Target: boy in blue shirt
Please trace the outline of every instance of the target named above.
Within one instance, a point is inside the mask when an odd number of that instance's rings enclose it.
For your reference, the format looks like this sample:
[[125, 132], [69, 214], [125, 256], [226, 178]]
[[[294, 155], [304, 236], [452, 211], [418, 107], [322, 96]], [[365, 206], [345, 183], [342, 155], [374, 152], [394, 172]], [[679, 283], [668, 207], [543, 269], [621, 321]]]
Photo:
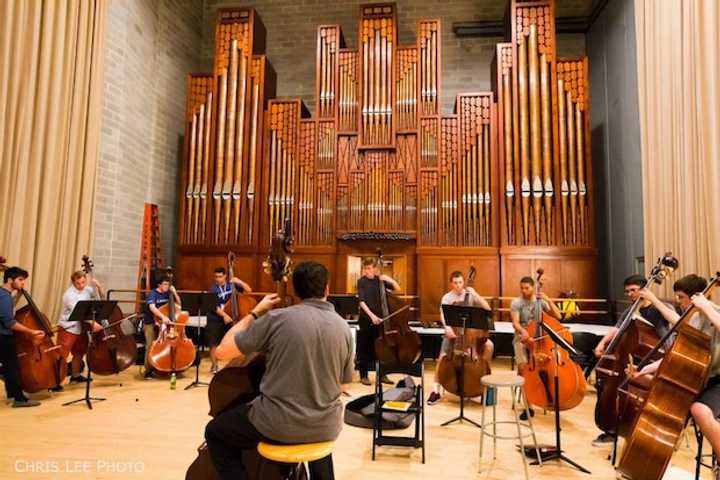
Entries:
[[155, 320], [156, 316], [162, 324], [170, 323], [170, 319], [159, 310], [169, 302], [171, 293], [174, 295], [174, 300], [177, 308], [180, 308], [181, 300], [174, 287], [171, 286], [169, 277], [163, 275], [158, 277], [156, 284], [156, 288], [149, 292], [146, 299], [146, 309], [144, 313], [143, 324], [143, 331], [145, 339], [145, 378], [149, 378], [153, 376], [154, 370], [149, 362], [149, 357], [150, 347], [157, 337]]
[[235, 284], [238, 293], [248, 293], [252, 291], [250, 286], [245, 282], [235, 276], [228, 282], [225, 268], [221, 267], [217, 267], [214, 271], [214, 284], [209, 288], [209, 292], [216, 295], [217, 299], [217, 305], [215, 311], [208, 313], [206, 330], [207, 336], [207, 341], [210, 348], [211, 368], [211, 373], [216, 373], [218, 369], [218, 363], [216, 355], [216, 349], [220, 342], [234, 320], [227, 314], [223, 310], [226, 303], [230, 300], [232, 292], [232, 284]]

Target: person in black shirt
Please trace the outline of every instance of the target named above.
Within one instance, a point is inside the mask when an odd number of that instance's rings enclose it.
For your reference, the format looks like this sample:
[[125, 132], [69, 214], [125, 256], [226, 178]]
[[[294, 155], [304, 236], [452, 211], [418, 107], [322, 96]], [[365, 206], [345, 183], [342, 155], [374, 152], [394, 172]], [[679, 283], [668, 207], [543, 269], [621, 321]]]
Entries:
[[[375, 341], [379, 332], [378, 327], [382, 322], [381, 289], [381, 283], [386, 290], [396, 291], [401, 289], [399, 283], [387, 275], [379, 275], [377, 258], [369, 257], [362, 260], [362, 277], [358, 280], [357, 287], [358, 297], [360, 301], [359, 330], [357, 334], [357, 363], [361, 378], [361, 382], [365, 385], [371, 385], [368, 376], [369, 369], [374, 368], [375, 356]], [[384, 376], [381, 382], [389, 384], [393, 383]]]

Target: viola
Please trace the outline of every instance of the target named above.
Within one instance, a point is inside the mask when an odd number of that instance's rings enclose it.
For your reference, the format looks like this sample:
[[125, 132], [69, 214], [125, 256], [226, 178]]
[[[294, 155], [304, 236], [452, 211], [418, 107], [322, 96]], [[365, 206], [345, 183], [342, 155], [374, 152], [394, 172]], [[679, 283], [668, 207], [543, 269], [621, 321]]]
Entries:
[[[120, 307], [116, 306], [108, 320], [102, 323], [102, 331], [92, 333], [93, 339], [88, 351], [89, 363], [92, 372], [98, 375], [110, 375], [120, 373], [135, 364], [137, 356], [137, 345], [133, 335], [126, 335], [121, 326], [126, 320]], [[86, 255], [82, 257], [82, 269], [88, 275], [92, 275], [94, 266], [91, 259]]]
[[158, 337], [153, 343], [150, 348], [149, 362], [158, 372], [171, 373], [182, 372], [193, 364], [196, 352], [193, 342], [185, 334], [185, 325], [189, 318], [189, 313], [182, 311], [177, 311], [172, 285], [173, 275], [172, 267], [167, 267], [167, 274], [170, 279], [171, 291], [168, 303], [159, 309], [161, 313], [170, 319], [170, 323], [160, 330]]
[[[484, 390], [481, 380], [483, 376], [491, 373], [490, 364], [482, 356], [483, 348], [488, 338], [488, 332], [484, 330], [453, 327], [456, 337], [453, 350], [439, 361], [437, 366], [439, 383], [448, 391], [456, 395], [460, 395], [460, 384], [464, 396], [472, 398], [483, 394]], [[467, 286], [473, 286], [476, 270], [472, 265], [467, 278]], [[468, 306], [472, 305], [469, 292], [466, 292], [464, 300], [455, 304]]]
[[234, 272], [235, 253], [229, 251], [228, 256], [228, 275], [230, 279], [231, 289], [231, 296], [229, 301], [223, 307], [224, 312], [233, 319], [233, 324], [250, 313], [257, 304], [257, 302], [254, 297], [246, 294], [240, 294], [235, 283], [231, 280], [235, 277]]
[[[672, 334], [677, 334], [675, 341], [663, 358], [656, 373], [648, 384], [627, 380], [618, 389], [626, 393], [631, 401], [627, 409], [637, 412], [634, 418], [625, 412], [624, 419], [632, 422], [618, 466], [616, 471], [624, 478], [634, 480], [660, 480], [663, 476], [687, 423], [691, 405], [702, 391], [706, 383], [712, 358], [709, 336], [688, 323], [697, 310], [692, 304], [682, 315], [678, 321], [663, 337], [656, 347], [643, 358], [637, 368], [641, 368], [650, 362], [653, 355]], [[702, 294], [709, 298], [720, 282], [720, 271], [710, 280]]]
[[[525, 343], [529, 351], [527, 365], [522, 369], [521, 374], [525, 380], [525, 393], [530, 404], [546, 409], [554, 408], [557, 403], [559, 410], [565, 410], [573, 408], [581, 402], [588, 387], [581, 368], [572, 360], [566, 350], [558, 346], [543, 329], [549, 328], [571, 345], [573, 340], [571, 332], [557, 320], [544, 312], [540, 295], [542, 284], [543, 269], [539, 268], [537, 272], [536, 287], [536, 318], [529, 322], [527, 329], [529, 336], [529, 341]], [[559, 388], [556, 399], [555, 385], [556, 376], [558, 380]]]
[[[636, 318], [644, 300], [639, 297], [626, 312], [618, 327], [618, 332], [609, 344], [594, 368], [599, 388], [596, 422], [599, 428], [606, 432], [619, 434], [624, 437], [627, 432], [623, 428], [618, 429], [619, 423], [619, 412], [623, 410], [626, 399], [624, 395], [618, 396], [618, 387], [626, 378], [626, 370], [630, 358], [639, 359], [648, 353], [660, 340], [654, 327], [641, 319]], [[646, 280], [646, 285], [661, 284], [679, 265], [678, 260], [669, 252], [659, 259]], [[661, 356], [663, 352], [657, 352], [656, 358]]]
[[[40, 311], [27, 291], [23, 290], [21, 292], [27, 303], [15, 312], [15, 320], [28, 328], [45, 332], [45, 336], [39, 337], [20, 332], [15, 332], [15, 338], [21, 387], [25, 392], [32, 393], [53, 388], [61, 385], [67, 374], [67, 364], [62, 356], [61, 347], [53, 342], [52, 337], [54, 332], [46, 315]], [[0, 272], [7, 269], [5, 258], [0, 257]]]
[[382, 251], [378, 248], [378, 257], [380, 269], [380, 275], [376, 276], [379, 288], [382, 314], [382, 324], [379, 335], [375, 341], [375, 352], [377, 360], [384, 363], [415, 363], [421, 356], [421, 341], [419, 335], [409, 327], [410, 315], [410, 306], [396, 296], [388, 293], [381, 278], [383, 261]]

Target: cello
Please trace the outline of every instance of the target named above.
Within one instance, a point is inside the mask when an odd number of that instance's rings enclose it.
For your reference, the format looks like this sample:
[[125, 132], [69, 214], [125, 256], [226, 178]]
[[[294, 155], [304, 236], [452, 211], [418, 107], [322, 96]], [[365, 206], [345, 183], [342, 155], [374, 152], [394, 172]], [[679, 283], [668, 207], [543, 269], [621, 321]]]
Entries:
[[[456, 337], [452, 351], [441, 359], [437, 366], [439, 383], [448, 391], [459, 396], [461, 392], [466, 397], [476, 397], [483, 394], [484, 388], [481, 381], [482, 377], [491, 373], [490, 364], [483, 357], [482, 353], [484, 345], [488, 337], [488, 331], [469, 328], [464, 329], [453, 327]], [[475, 267], [471, 265], [467, 280], [467, 286], [472, 286], [476, 273]], [[473, 303], [470, 299], [470, 293], [466, 291], [464, 301], [455, 304], [469, 306]], [[461, 379], [461, 371], [465, 372]]]
[[409, 327], [408, 323], [410, 319], [410, 306], [393, 294], [388, 294], [383, 281], [381, 280], [383, 260], [382, 250], [378, 249], [378, 255], [380, 275], [376, 276], [378, 284], [382, 314], [382, 323], [379, 336], [375, 339], [375, 353], [378, 361], [389, 364], [398, 363], [405, 363], [414, 364], [421, 356], [421, 341], [419, 335]]
[[[54, 332], [47, 317], [40, 311], [27, 291], [21, 290], [27, 304], [16, 311], [15, 316], [16, 321], [33, 330], [41, 330], [45, 332], [45, 336], [40, 338], [21, 333], [15, 333], [18, 366], [21, 387], [25, 392], [34, 393], [60, 386], [67, 375], [67, 364], [64, 359], [59, 345], [55, 345], [52, 338]], [[0, 272], [7, 269], [5, 257], [0, 257]]]
[[228, 253], [228, 275], [230, 279], [231, 289], [231, 294], [230, 301], [226, 302], [223, 308], [224, 312], [232, 318], [234, 324], [249, 313], [257, 304], [257, 301], [252, 296], [245, 294], [240, 294], [235, 283], [231, 280], [235, 277], [234, 272], [235, 255], [232, 251]]
[[[213, 376], [208, 389], [209, 415], [215, 417], [232, 407], [244, 403], [248, 403], [260, 394], [260, 384], [265, 371], [265, 364], [262, 357], [255, 355], [250, 355], [241, 362], [232, 361]], [[263, 263], [264, 271], [271, 275], [281, 302], [277, 308], [287, 306], [291, 303], [287, 293], [287, 282], [291, 269], [291, 260], [290, 255], [293, 251], [293, 240], [291, 234], [290, 222], [286, 219], [283, 230], [279, 231], [272, 239], [268, 257]], [[255, 450], [247, 450], [241, 453], [250, 478], [258, 480], [283, 480], [282, 467], [278, 464], [265, 462]], [[198, 449], [198, 455], [186, 472], [186, 480], [219, 480], [219, 476], [212, 462], [205, 441]]]
[[[567, 410], [575, 407], [583, 400], [587, 384], [581, 368], [572, 360], [566, 350], [558, 346], [543, 330], [548, 327], [568, 343], [572, 344], [572, 333], [557, 320], [546, 313], [542, 307], [542, 301], [539, 297], [542, 285], [543, 268], [539, 268], [537, 272], [536, 287], [536, 318], [529, 323], [527, 327], [530, 339], [525, 343], [528, 350], [528, 364], [520, 371], [525, 380], [525, 392], [529, 403], [544, 409], [554, 408], [557, 404], [558, 410]], [[554, 388], [556, 376], [559, 384], [557, 396]]]
[[185, 326], [189, 317], [188, 313], [183, 311], [176, 312], [175, 298], [173, 283], [173, 274], [172, 267], [167, 267], [166, 272], [170, 280], [171, 290], [168, 303], [159, 309], [161, 313], [167, 316], [170, 320], [169, 324], [164, 326], [160, 324], [160, 332], [157, 339], [151, 344], [149, 359], [150, 363], [157, 371], [165, 373], [175, 373], [184, 371], [193, 364], [196, 352], [194, 344], [185, 334]]
[[[619, 388], [627, 394], [637, 413], [632, 422], [617, 469], [619, 477], [634, 480], [660, 480], [663, 476], [687, 423], [691, 405], [704, 388], [709, 373], [712, 357], [709, 335], [691, 326], [689, 321], [698, 308], [691, 304], [651, 352], [646, 355], [637, 367], [639, 369], [651, 362], [653, 355], [670, 336], [676, 333], [676, 338], [671, 348], [667, 351], [647, 388], [643, 388], [642, 382], [634, 382], [628, 379]], [[717, 272], [702, 293], [709, 298], [720, 283], [720, 272]], [[625, 384], [634, 385], [634, 389], [627, 388]]]
[[[644, 301], [639, 297], [626, 312], [618, 327], [618, 332], [608, 345], [604, 353], [599, 359], [594, 368], [598, 384], [598, 410], [596, 416], [596, 422], [599, 428], [606, 432], [617, 433], [624, 437], [626, 433], [623, 428], [619, 429], [619, 412], [625, 409], [619, 404], [624, 402], [625, 396], [618, 397], [618, 387], [625, 379], [629, 358], [641, 358], [645, 355], [659, 342], [659, 338], [654, 327], [637, 315]], [[648, 287], [653, 284], [661, 284], [679, 265], [678, 261], [669, 251], [657, 261], [646, 281]]]
[[[111, 375], [119, 373], [134, 365], [137, 357], [137, 345], [133, 335], [126, 335], [121, 328], [122, 323], [126, 320], [120, 307], [116, 305], [107, 321], [101, 321], [102, 331], [92, 333], [93, 338], [88, 349], [89, 364], [93, 373], [99, 375]], [[82, 258], [82, 270], [88, 275], [92, 275], [94, 266], [90, 257], [85, 254]]]

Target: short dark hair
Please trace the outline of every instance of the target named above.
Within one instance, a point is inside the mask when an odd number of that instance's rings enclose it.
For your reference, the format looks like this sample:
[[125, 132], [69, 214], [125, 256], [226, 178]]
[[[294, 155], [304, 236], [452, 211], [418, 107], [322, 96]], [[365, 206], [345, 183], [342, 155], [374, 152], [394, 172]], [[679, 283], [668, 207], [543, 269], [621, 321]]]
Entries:
[[636, 285], [640, 287], [645, 287], [647, 282], [646, 278], [641, 275], [637, 274], [633, 274], [626, 278], [623, 283], [624, 287], [631, 285]]
[[295, 266], [292, 273], [292, 281], [295, 292], [301, 299], [314, 298], [324, 298], [328, 283], [329, 275], [328, 269], [320, 263], [315, 261], [304, 261]]
[[533, 278], [529, 276], [525, 276], [520, 279], [520, 284], [527, 284], [533, 286], [535, 285], [535, 282]]
[[3, 282], [8, 282], [8, 280], [14, 280], [18, 278], [28, 279], [29, 275], [28, 271], [16, 266], [12, 266], [5, 270], [3, 277]]
[[154, 286], [158, 286], [162, 283], [166, 282], [170, 282], [170, 278], [164, 270], [159, 270], [155, 272], [154, 277]]
[[220, 266], [214, 269], [214, 273], [217, 274], [226, 274], [226, 271], [224, 267]]
[[364, 257], [362, 261], [362, 267], [364, 268], [368, 266], [372, 266], [376, 267], [378, 264], [377, 258], [373, 257]]
[[674, 283], [673, 288], [674, 291], [680, 291], [691, 297], [697, 293], [701, 293], [707, 286], [707, 282], [706, 279], [695, 274], [690, 274], [681, 278]]
[[464, 280], [464, 276], [462, 272], [460, 271], [453, 271], [450, 275], [449, 280], [452, 282], [454, 279], [459, 278], [463, 278]]

